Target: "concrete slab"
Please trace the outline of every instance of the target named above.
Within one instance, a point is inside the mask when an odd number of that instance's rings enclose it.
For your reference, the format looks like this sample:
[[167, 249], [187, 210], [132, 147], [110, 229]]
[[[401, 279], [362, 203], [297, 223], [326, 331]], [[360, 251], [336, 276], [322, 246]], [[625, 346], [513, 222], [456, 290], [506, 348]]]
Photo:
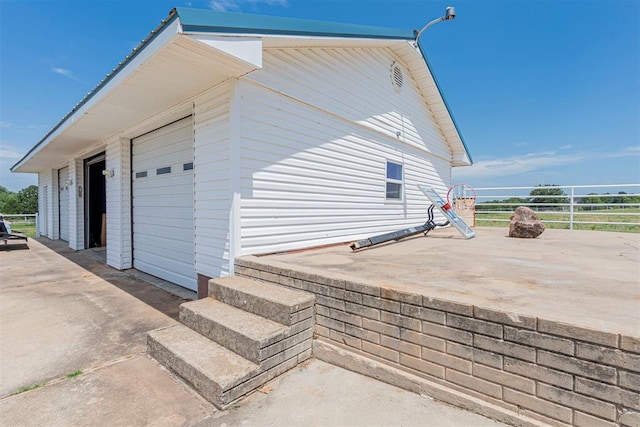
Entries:
[[118, 426], [175, 426], [190, 425], [210, 415], [213, 410], [210, 404], [197, 396], [189, 389], [175, 380], [153, 360], [144, 355], [137, 355], [132, 358], [105, 365], [70, 379], [65, 378], [47, 386], [0, 400], [0, 418], [5, 426], [99, 426], [103, 425]]
[[[0, 250], [3, 273], [0, 289], [0, 417], [2, 425], [21, 426], [64, 425], [84, 426], [107, 425], [116, 426], [238, 425], [242, 419], [249, 425], [301, 425], [334, 426], [342, 424], [357, 425], [423, 425], [424, 420], [435, 420], [434, 425], [464, 426], [471, 425], [485, 426], [501, 425], [485, 418], [423, 398], [417, 395], [322, 362], [313, 361], [306, 367], [293, 370], [236, 406], [234, 410], [221, 413], [147, 355], [145, 343], [147, 331], [176, 323], [179, 305], [186, 300], [137, 279], [135, 275], [115, 270], [99, 262], [99, 257], [69, 250], [64, 242], [29, 240], [28, 245]], [[21, 388], [44, 383], [41, 387], [14, 395]], [[83, 373], [70, 379], [66, 376], [78, 370]]]
[[146, 349], [146, 333], [151, 330], [176, 323], [171, 317], [177, 318], [179, 305], [185, 300], [136, 280], [93, 259], [67, 249], [58, 248], [56, 253], [38, 241], [29, 240], [29, 250], [2, 252], [3, 275], [0, 284], [0, 397], [5, 396], [24, 386], [49, 380], [80, 369], [86, 369], [128, 355], [145, 353]]
[[353, 372], [347, 371], [317, 360], [313, 360], [292, 370], [263, 387], [236, 406], [226, 411], [218, 412], [196, 424], [197, 427], [258, 426], [403, 426], [460, 426], [493, 427], [506, 425], [496, 421], [434, 401], [426, 397], [397, 388]]
[[366, 278], [379, 285], [493, 309], [540, 317], [604, 331], [640, 336], [640, 234], [548, 229], [537, 239], [517, 239], [507, 237], [507, 228], [476, 228], [477, 237], [466, 241], [453, 229], [441, 229], [433, 231], [426, 237], [417, 237], [365, 249], [354, 253], [347, 245], [262, 257], [262, 261], [273, 260], [294, 266], [302, 266], [345, 275], [353, 279]]

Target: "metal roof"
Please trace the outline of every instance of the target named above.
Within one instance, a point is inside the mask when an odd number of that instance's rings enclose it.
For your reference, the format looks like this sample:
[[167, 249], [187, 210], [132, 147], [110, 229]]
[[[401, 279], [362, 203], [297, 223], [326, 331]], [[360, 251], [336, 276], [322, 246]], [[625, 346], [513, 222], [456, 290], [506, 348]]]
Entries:
[[415, 37], [413, 30], [404, 30], [388, 28], [330, 22], [293, 18], [249, 14], [218, 12], [207, 10], [184, 8], [177, 8], [176, 11], [185, 32], [241, 33], [246, 34], [283, 35], [327, 37], [356, 38], [394, 39], [411, 40]]
[[[12, 172], [24, 162], [44, 143], [69, 119], [96, 94], [170, 24], [177, 18], [184, 32], [196, 33], [246, 34], [315, 37], [402, 40], [414, 40], [416, 34], [415, 30], [405, 30], [381, 27], [339, 23], [293, 18], [238, 13], [218, 12], [209, 10], [186, 8], [175, 8], [170, 11], [168, 16], [121, 62], [92, 90], [77, 104], [37, 143], [17, 162], [11, 168]], [[432, 72], [423, 48], [418, 44], [419, 50], [425, 61], [425, 65], [433, 77], [437, 89], [451, 118], [469, 159], [471, 163], [472, 161], [468, 148], [461, 135], [444, 97]]]

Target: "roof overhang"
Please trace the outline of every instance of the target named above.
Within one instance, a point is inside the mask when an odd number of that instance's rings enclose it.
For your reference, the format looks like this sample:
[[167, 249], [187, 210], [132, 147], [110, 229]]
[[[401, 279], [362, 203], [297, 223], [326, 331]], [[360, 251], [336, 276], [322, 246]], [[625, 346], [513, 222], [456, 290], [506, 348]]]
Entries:
[[188, 9], [178, 9], [173, 11], [148, 37], [91, 92], [78, 104], [17, 163], [10, 169], [14, 172], [37, 172], [62, 164], [84, 149], [104, 142], [115, 135], [131, 138], [139, 135], [124, 135], [122, 130], [135, 128], [136, 124], [177, 106], [194, 96], [228, 79], [241, 76], [261, 68], [263, 48], [295, 46], [320, 46], [334, 43], [340, 39], [348, 39], [351, 46], [382, 46], [391, 47], [406, 58], [435, 117], [452, 149], [454, 166], [471, 165], [470, 156], [434, 79], [422, 50], [416, 50], [412, 44], [413, 32], [353, 25], [239, 14], [226, 14]]
[[[68, 160], [76, 153], [90, 146], [107, 140], [114, 135], [179, 104], [211, 87], [228, 79], [246, 74], [262, 67], [262, 40], [257, 37], [221, 37], [206, 34], [198, 35], [185, 34], [178, 19], [171, 19], [140, 49], [136, 51], [80, 103], [12, 168], [12, 172], [37, 172]], [[133, 138], [138, 135], [126, 135]]]

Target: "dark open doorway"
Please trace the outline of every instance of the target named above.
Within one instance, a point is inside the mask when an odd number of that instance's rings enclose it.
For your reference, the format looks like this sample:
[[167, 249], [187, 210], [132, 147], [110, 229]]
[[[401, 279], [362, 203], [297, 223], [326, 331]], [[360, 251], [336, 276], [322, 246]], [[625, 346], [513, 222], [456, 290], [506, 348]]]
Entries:
[[85, 242], [87, 248], [97, 247], [106, 245], [106, 181], [103, 172], [106, 166], [105, 157], [105, 153], [100, 154], [85, 160]]

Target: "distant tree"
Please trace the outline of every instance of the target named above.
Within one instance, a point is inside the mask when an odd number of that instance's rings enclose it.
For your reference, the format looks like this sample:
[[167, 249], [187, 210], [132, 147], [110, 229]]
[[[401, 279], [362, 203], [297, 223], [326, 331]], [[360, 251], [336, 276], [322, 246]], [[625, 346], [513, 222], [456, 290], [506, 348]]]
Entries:
[[566, 196], [566, 194], [562, 188], [558, 188], [554, 185], [544, 184], [546, 185], [540, 185], [530, 192], [530, 203], [535, 204], [534, 208], [543, 210], [556, 208], [555, 204], [569, 204], [569, 198], [565, 197], [557, 197], [560, 196]]
[[32, 185], [21, 190], [17, 193], [12, 192], [4, 187], [0, 186], [0, 213], [7, 214], [32, 214], [38, 212], [38, 186]]
[[583, 206], [582, 209], [585, 210], [590, 210], [599, 209], [599, 207], [595, 206], [592, 205], [595, 204], [600, 204], [604, 203], [603, 198], [599, 197], [600, 196], [596, 193], [590, 193], [586, 196], [581, 198], [580, 203], [584, 204], [589, 206]]
[[21, 211], [20, 213], [29, 214], [38, 213], [38, 187], [35, 185], [31, 185], [21, 190], [17, 193], [17, 197], [19, 202]]
[[16, 193], [10, 192], [2, 195], [0, 199], [0, 213], [7, 214], [16, 214], [20, 213], [20, 205], [18, 197]]

